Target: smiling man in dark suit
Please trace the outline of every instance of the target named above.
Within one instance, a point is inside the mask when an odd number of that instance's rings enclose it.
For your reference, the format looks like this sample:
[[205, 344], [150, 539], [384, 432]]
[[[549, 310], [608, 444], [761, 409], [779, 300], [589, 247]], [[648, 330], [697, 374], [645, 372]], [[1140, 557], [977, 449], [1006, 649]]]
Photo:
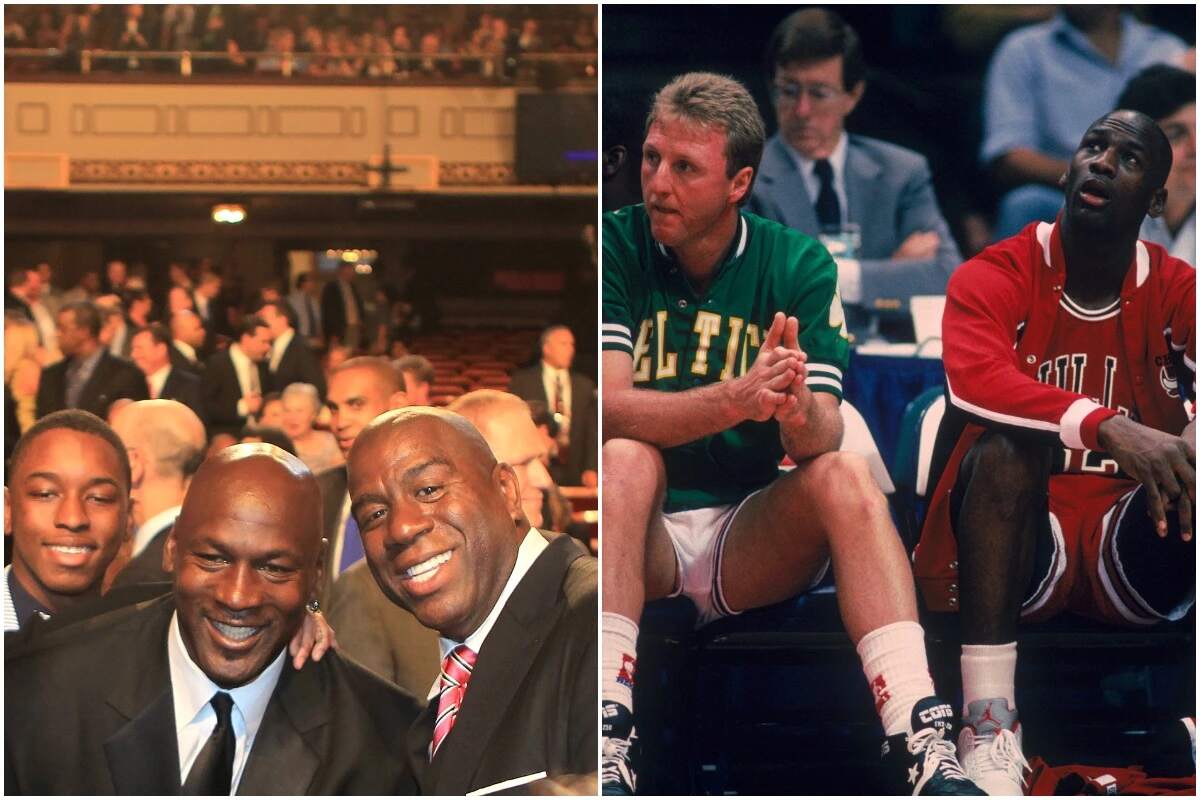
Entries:
[[101, 322], [97, 307], [88, 301], [70, 303], [60, 311], [57, 318], [59, 345], [66, 358], [44, 369], [37, 390], [37, 417], [42, 417], [52, 412], [68, 408], [79, 408], [105, 418], [112, 402], [120, 398], [139, 400], [149, 397], [144, 376], [131, 361], [110, 355], [99, 342]]
[[441, 634], [442, 672], [429, 694], [429, 704], [409, 734], [409, 751], [423, 794], [448, 794], [504, 790], [529, 791], [533, 782], [544, 779], [594, 793], [597, 766], [596, 681], [596, 562], [569, 536], [548, 536], [530, 526], [522, 510], [520, 482], [511, 466], [497, 462], [480, 433], [463, 417], [442, 409], [414, 407], [384, 413], [360, 434], [349, 456], [349, 480], [353, 514], [361, 531], [367, 562], [384, 594]]
[[402, 758], [403, 734], [417, 712], [412, 697], [333, 653], [296, 671], [284, 653], [287, 641], [299, 630], [320, 577], [320, 497], [311, 474], [299, 460], [268, 444], [233, 445], [208, 459], [197, 473], [164, 553], [174, 572], [174, 593], [56, 631], [6, 656], [5, 791], [9, 794], [382, 794], [411, 792], [413, 779]]

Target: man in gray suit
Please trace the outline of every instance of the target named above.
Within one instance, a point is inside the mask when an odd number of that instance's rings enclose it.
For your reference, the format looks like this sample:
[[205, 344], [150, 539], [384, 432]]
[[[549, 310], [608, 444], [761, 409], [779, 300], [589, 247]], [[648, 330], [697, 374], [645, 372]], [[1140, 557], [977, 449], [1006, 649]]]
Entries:
[[908, 334], [909, 301], [912, 295], [944, 293], [949, 275], [962, 259], [939, 210], [926, 160], [920, 154], [885, 142], [846, 133], [844, 123], [865, 92], [865, 65], [857, 34], [835, 13], [820, 9], [804, 9], [785, 18], [774, 31], [766, 53], [778, 130], [765, 146], [758, 178], [748, 207], [751, 211], [813, 236], [849, 225], [858, 225], [861, 241], [852, 258], [833, 253], [839, 265], [839, 288], [851, 328], [862, 332], [875, 314], [883, 323], [883, 333], [899, 338]]

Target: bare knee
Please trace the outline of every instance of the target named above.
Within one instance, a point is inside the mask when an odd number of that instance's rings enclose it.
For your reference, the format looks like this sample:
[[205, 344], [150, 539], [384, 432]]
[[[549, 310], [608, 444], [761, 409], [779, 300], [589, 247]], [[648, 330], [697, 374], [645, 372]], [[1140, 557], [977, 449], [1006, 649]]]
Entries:
[[659, 495], [665, 487], [666, 482], [665, 465], [660, 451], [652, 445], [631, 439], [614, 438], [604, 443], [602, 450], [603, 471], [606, 497], [610, 489], [643, 493], [648, 490]]
[[1050, 463], [1050, 447], [1026, 443], [1002, 431], [986, 431], [972, 447], [964, 459], [960, 472], [960, 479], [965, 479], [965, 484], [976, 497], [994, 497], [1000, 506], [1020, 508], [1047, 491]]
[[[807, 501], [812, 504], [807, 513], [816, 512], [822, 519], [832, 522], [830, 530], [846, 530], [849, 522], [856, 535], [862, 535], [863, 523], [877, 522], [888, 517], [887, 501], [876, 483], [865, 458], [857, 453], [834, 451], [817, 457], [808, 466], [809, 474], [805, 476], [808, 484]], [[805, 513], [805, 509], [798, 509], [799, 513]], [[869, 530], [876, 526], [865, 525]]]

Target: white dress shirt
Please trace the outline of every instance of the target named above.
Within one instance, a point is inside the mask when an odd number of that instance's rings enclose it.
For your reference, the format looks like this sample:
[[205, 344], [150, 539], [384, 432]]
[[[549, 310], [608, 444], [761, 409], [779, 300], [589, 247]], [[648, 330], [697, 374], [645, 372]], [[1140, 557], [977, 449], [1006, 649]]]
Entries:
[[192, 363], [199, 363], [195, 349], [187, 343], [177, 339], [173, 339], [172, 344]]
[[136, 531], [132, 548], [131, 557], [135, 557], [142, 553], [158, 532], [173, 524], [181, 512], [181, 506], [178, 505], [165, 509], [144, 522]]
[[[842, 224], [855, 222], [849, 218], [845, 175], [848, 150], [848, 137], [844, 130], [828, 160], [832, 169], [834, 190], [839, 202]], [[857, 258], [835, 258], [838, 268], [838, 288], [841, 301], [851, 303], [861, 302], [861, 268]], [[792, 157], [804, 181], [806, 189], [815, 210], [821, 184], [820, 178], [815, 174], [816, 161], [805, 157], [789, 145], [786, 149]]]
[[281, 360], [285, 351], [290, 344], [295, 334], [295, 330], [289, 327], [286, 331], [276, 338], [272, 345], [269, 363], [269, 370], [273, 373], [277, 371]]
[[165, 382], [169, 375], [171, 368], [170, 362], [147, 377], [147, 381], [151, 399], [158, 399], [161, 395]]
[[[514, 567], [494, 607], [478, 628], [462, 642], [439, 636], [439, 644], [443, 662], [450, 652], [460, 644], [465, 644], [478, 655], [486, 638], [490, 632], [509, 598], [533, 564], [550, 543], [535, 528], [531, 527], [519, 547]], [[430, 700], [437, 696], [441, 676], [434, 681], [428, 696]]]
[[230, 357], [235, 369], [242, 395], [237, 404], [238, 415], [244, 417], [250, 417], [245, 398], [252, 394], [261, 393], [261, 386], [257, 366], [242, 350], [238, 344], [234, 343], [229, 348]]
[[[569, 370], [555, 368], [542, 361], [542, 377], [548, 405], [551, 411], [559, 413], [563, 416], [559, 421], [561, 431], [569, 436], [572, 404], [571, 382]], [[556, 382], [560, 378], [562, 382], [563, 392], [563, 406], [560, 410], [554, 407], [556, 395]]]
[[230, 795], [236, 793], [249, 753], [252, 748], [266, 709], [283, 669], [286, 647], [252, 682], [233, 689], [223, 689], [211, 681], [191, 658], [182, 639], [177, 613], [172, 616], [167, 643], [169, 666], [178, 749], [181, 784], [185, 782], [189, 771], [216, 726], [216, 713], [210, 702], [215, 693], [225, 691], [234, 699], [231, 715], [236, 744]]

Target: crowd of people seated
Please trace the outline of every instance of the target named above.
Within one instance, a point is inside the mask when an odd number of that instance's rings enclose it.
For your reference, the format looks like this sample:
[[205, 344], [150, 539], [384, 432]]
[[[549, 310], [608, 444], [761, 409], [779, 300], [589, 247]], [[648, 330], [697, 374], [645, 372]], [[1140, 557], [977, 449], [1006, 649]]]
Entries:
[[[107, 5], [80, 6], [14, 6], [5, 9], [5, 47], [62, 51], [54, 61], [9, 59], [12, 71], [81, 70], [81, 53], [164, 51], [225, 54], [220, 59], [194, 59], [192, 71], [358, 78], [424, 77], [433, 78], [500, 78], [512, 75], [520, 56], [530, 53], [596, 53], [596, 10], [590, 6], [341, 6]], [[179, 71], [177, 60], [157, 61], [132, 56], [118, 59], [90, 58], [88, 70]]]
[[[77, 285], [64, 289], [54, 284], [51, 264], [9, 270], [5, 298], [5, 347], [6, 460], [21, 434], [46, 415], [62, 409], [84, 409], [113, 423], [126, 406], [141, 400], [171, 399], [190, 409], [203, 428], [203, 450], [212, 455], [237, 442], [267, 442], [295, 455], [315, 474], [343, 468], [348, 447], [331, 392], [330, 376], [366, 359], [398, 382], [399, 394], [388, 406], [446, 406], [480, 390], [519, 395], [537, 436], [526, 455], [543, 463], [548, 477], [538, 490], [558, 530], [572, 528], [572, 511], [557, 486], [596, 486], [596, 409], [594, 381], [571, 371], [574, 337], [565, 326], [550, 328], [541, 338], [541, 360], [528, 369], [517, 369], [538, 352], [537, 332], [528, 329], [419, 331], [412, 323], [412, 306], [382, 290], [367, 302], [350, 266], [322, 287], [312, 272], [302, 274], [286, 297], [277, 284], [244, 291], [227, 281], [209, 260], [171, 263], [165, 282], [148, 291], [145, 268], [113, 258], [102, 271], [86, 272]], [[586, 540], [587, 528], [574, 530]]]

